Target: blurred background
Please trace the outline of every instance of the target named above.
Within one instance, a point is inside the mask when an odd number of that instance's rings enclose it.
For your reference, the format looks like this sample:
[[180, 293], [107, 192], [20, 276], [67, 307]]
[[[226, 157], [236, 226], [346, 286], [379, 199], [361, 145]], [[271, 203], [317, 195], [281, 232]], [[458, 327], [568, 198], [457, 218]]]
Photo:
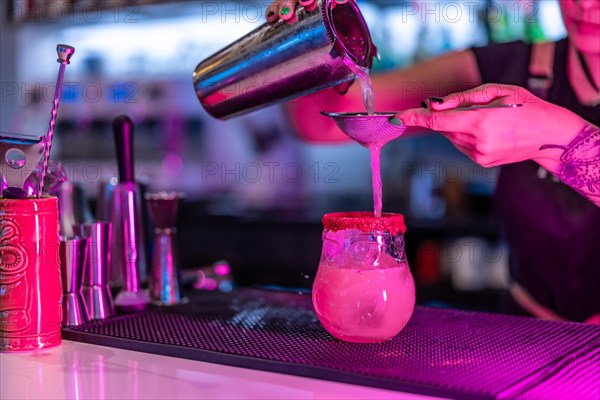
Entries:
[[[111, 122], [119, 114], [130, 114], [136, 125], [135, 148], [137, 177], [145, 181], [151, 191], [174, 190], [186, 193], [187, 198], [180, 213], [178, 227], [181, 268], [192, 269], [227, 260], [238, 284], [284, 287], [300, 291], [311, 288], [321, 249], [321, 216], [328, 212], [373, 209], [368, 150], [357, 145], [316, 145], [299, 142], [289, 128], [281, 105], [225, 122], [212, 119], [201, 108], [192, 85], [192, 72], [200, 61], [262, 24], [269, 1], [83, 0], [2, 0], [0, 75], [2, 90], [0, 130], [40, 135], [46, 132], [58, 68], [55, 49], [57, 43], [68, 43], [77, 49], [66, 74], [51, 158], [62, 161], [70, 180], [83, 183], [94, 209], [100, 186], [117, 174]], [[402, 212], [407, 218], [407, 255], [419, 288], [418, 301], [423, 304], [494, 310], [507, 284], [510, 253], [502, 241], [499, 222], [494, 218], [492, 197], [499, 170], [481, 168], [460, 154], [440, 134], [398, 139], [383, 150], [384, 211]], [[512, 40], [536, 41], [562, 38], [565, 33], [556, 0], [449, 1], [361, 0], [359, 4], [382, 56], [373, 73], [409, 65], [453, 50]]]

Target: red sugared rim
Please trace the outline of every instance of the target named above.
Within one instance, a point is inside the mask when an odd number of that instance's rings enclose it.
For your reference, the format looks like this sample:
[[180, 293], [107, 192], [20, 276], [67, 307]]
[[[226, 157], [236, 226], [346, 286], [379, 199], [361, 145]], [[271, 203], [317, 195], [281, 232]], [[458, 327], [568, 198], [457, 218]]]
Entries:
[[325, 215], [322, 220], [324, 228], [331, 231], [336, 231], [352, 229], [359, 230], [363, 232], [389, 232], [393, 235], [397, 235], [400, 231], [403, 235], [406, 231], [406, 227], [403, 215], [395, 213], [383, 213], [381, 218], [376, 218], [373, 212], [339, 212]]

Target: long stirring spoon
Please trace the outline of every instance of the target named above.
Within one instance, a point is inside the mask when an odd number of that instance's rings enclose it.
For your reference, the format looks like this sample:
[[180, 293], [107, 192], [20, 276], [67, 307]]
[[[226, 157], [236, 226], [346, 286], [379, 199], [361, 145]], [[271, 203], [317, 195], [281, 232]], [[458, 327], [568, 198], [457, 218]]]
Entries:
[[75, 52], [75, 48], [69, 45], [59, 44], [57, 47], [57, 52], [58, 58], [57, 60], [60, 64], [54, 96], [50, 121], [47, 132], [44, 138], [44, 160], [42, 166], [38, 189], [37, 197], [41, 199], [43, 192], [43, 188], [45, 175], [48, 164], [54, 131], [62, 88], [63, 84], [65, 68], [70, 62], [71, 58]]

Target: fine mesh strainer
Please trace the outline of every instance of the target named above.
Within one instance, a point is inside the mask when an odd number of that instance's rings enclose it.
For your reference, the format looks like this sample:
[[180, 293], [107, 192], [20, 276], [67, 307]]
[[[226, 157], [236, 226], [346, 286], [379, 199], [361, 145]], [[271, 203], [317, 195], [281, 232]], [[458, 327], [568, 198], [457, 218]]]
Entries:
[[369, 115], [366, 113], [340, 113], [321, 111], [321, 114], [333, 119], [338, 127], [348, 136], [352, 139], [363, 145], [371, 143], [386, 143], [401, 136], [407, 128], [405, 125], [395, 125], [389, 122], [398, 113], [392, 112], [379, 112]]
[[[334, 120], [338, 127], [348, 136], [352, 139], [363, 145], [374, 143], [384, 144], [401, 136], [407, 128], [398, 118], [394, 121], [401, 125], [395, 125], [390, 122], [398, 112], [378, 112], [371, 115], [364, 113], [342, 113], [321, 111], [321, 114]], [[451, 111], [472, 111], [484, 109], [501, 108], [513, 109], [522, 107], [522, 104], [507, 104], [477, 105], [466, 107], [453, 108]]]

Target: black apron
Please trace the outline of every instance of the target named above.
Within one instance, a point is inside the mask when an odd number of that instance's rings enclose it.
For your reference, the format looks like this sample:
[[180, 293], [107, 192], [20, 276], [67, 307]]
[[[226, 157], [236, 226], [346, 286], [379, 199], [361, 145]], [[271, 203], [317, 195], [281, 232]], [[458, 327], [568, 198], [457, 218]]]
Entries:
[[[529, 292], [537, 302], [567, 319], [581, 321], [600, 312], [600, 208], [569, 187], [559, 182], [532, 161], [509, 164], [502, 167], [495, 195], [495, 203], [506, 240], [510, 247], [511, 255], [511, 278]], [[515, 42], [473, 49], [484, 83], [503, 83], [529, 88], [529, 68], [532, 46], [521, 42]], [[592, 107], [581, 105], [569, 83], [567, 72], [567, 59], [568, 43], [566, 39], [556, 43], [553, 67], [553, 82], [546, 95], [546, 100], [575, 112], [583, 118], [597, 126], [600, 122], [600, 106]], [[528, 314], [512, 299], [508, 299], [505, 311], [518, 314]]]

